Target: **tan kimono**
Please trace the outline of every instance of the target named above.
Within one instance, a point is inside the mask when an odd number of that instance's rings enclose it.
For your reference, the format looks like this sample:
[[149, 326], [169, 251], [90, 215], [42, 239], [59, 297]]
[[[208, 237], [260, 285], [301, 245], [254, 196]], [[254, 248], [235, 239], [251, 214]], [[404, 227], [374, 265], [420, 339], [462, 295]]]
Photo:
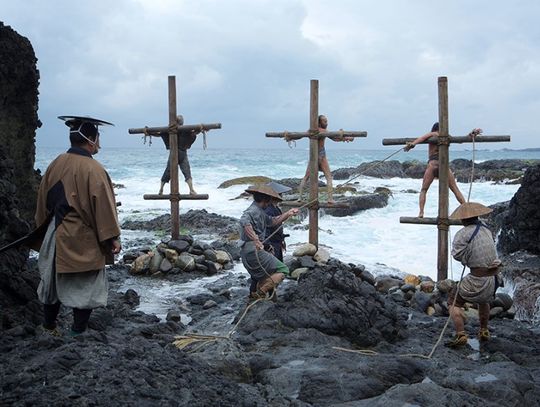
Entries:
[[110, 247], [106, 247], [106, 243], [109, 239], [120, 236], [120, 229], [118, 224], [115, 197], [111, 181], [103, 166], [82, 149], [72, 148], [68, 152], [59, 156], [51, 163], [42, 179], [39, 189], [35, 219], [38, 226], [47, 220], [49, 214], [53, 214], [56, 230], [56, 272], [61, 273], [73, 273], [101, 269], [107, 264], [112, 264], [114, 258], [110, 253]]
[[112, 184], [106, 170], [84, 150], [72, 147], [68, 152], [59, 156], [51, 163], [42, 179], [38, 194], [38, 204], [35, 218], [37, 224], [48, 223], [47, 232], [42, 241], [38, 243], [40, 254], [38, 264], [41, 280], [38, 290], [38, 297], [45, 305], [60, 302], [69, 307], [86, 309], [107, 305], [108, 282], [104, 270], [105, 264], [110, 264], [114, 261], [109, 240], [119, 236], [120, 231], [117, 219], [116, 206]]

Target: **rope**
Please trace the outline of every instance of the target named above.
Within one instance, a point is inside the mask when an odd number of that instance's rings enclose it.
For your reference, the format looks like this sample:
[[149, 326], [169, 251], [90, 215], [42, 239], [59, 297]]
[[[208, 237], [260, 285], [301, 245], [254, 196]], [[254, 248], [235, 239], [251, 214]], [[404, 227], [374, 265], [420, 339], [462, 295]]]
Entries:
[[143, 130], [143, 135], [144, 133], [143, 140], [143, 144], [146, 144], [146, 140], [148, 136], [149, 138], [149, 146], [153, 145], [152, 144], [152, 135], [148, 133], [148, 128], [146, 125]]

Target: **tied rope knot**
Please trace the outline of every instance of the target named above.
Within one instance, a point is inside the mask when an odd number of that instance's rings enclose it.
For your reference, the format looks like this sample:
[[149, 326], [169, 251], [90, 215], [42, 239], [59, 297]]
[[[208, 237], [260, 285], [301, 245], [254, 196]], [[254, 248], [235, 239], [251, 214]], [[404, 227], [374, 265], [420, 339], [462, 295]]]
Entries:
[[284, 139], [288, 144], [289, 148], [293, 149], [293, 144], [295, 148], [296, 146], [296, 140], [292, 139], [289, 135], [289, 133], [286, 129], [284, 132]]
[[449, 144], [449, 136], [444, 137], [438, 136], [437, 139], [437, 143], [439, 146], [444, 145], [448, 146]]
[[149, 137], [149, 144], [147, 145], [151, 146], [152, 144], [152, 136], [148, 131], [148, 126], [145, 126], [143, 129], [143, 135], [144, 133], [143, 140], [143, 144], [146, 144], [147, 137]]
[[448, 219], [438, 218], [437, 221], [437, 225], [438, 229], [448, 231], [449, 229], [449, 221]]
[[200, 131], [203, 135], [203, 149], [206, 150], [207, 148], [207, 131], [202, 123], [201, 125], [200, 123], [199, 128], [199, 133]]

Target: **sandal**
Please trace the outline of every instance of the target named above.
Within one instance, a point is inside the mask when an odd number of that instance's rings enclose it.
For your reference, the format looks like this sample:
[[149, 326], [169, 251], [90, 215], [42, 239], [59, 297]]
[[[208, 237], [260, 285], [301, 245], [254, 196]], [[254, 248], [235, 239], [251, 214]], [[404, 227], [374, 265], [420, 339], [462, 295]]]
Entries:
[[455, 337], [453, 339], [446, 343], [446, 346], [452, 348], [458, 348], [466, 345], [468, 341], [468, 335], [464, 332], [462, 331], [457, 333]]

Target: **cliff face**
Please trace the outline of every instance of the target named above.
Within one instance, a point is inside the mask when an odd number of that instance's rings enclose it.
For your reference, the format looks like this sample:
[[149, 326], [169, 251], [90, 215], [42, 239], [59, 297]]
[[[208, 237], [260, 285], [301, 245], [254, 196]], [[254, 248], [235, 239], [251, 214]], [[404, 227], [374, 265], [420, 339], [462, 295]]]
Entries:
[[538, 197], [540, 196], [540, 164], [528, 169], [525, 174], [521, 186], [512, 199], [502, 222], [498, 243], [498, 248], [501, 253], [508, 254], [522, 250], [533, 254], [540, 255], [540, 202]]
[[[39, 177], [34, 170], [35, 152], [35, 129], [40, 126], [37, 114], [39, 73], [36, 67], [36, 58], [30, 42], [0, 21], [0, 247], [28, 233], [31, 229]], [[35, 320], [39, 314], [35, 290], [38, 280], [37, 273], [27, 268], [28, 250], [23, 248], [9, 250], [0, 254], [0, 330], [8, 328], [22, 320], [29, 321]]]

